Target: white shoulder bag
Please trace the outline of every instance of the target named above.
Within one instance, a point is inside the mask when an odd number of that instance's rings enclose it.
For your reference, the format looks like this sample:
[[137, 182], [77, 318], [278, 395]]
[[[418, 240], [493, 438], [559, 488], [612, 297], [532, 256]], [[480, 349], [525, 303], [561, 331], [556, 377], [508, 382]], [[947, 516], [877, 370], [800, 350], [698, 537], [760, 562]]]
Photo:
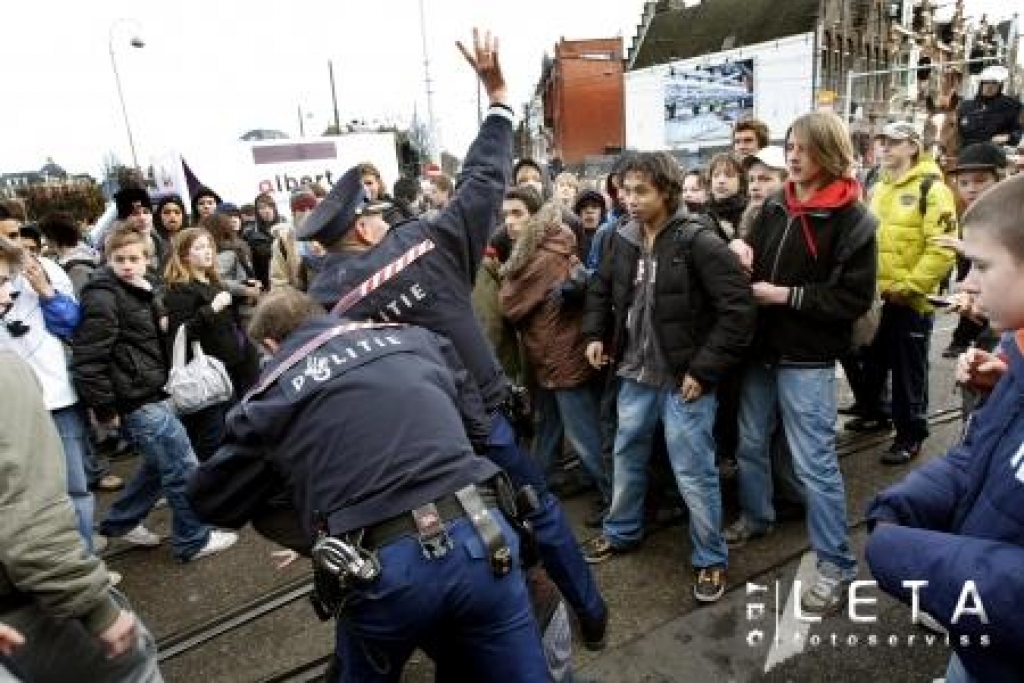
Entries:
[[233, 386], [229, 375], [223, 363], [217, 358], [206, 355], [198, 341], [192, 343], [193, 359], [185, 363], [187, 337], [186, 324], [181, 324], [175, 336], [172, 355], [172, 366], [164, 389], [170, 396], [170, 401], [177, 413], [181, 415], [190, 414], [219, 403], [230, 400], [233, 396]]

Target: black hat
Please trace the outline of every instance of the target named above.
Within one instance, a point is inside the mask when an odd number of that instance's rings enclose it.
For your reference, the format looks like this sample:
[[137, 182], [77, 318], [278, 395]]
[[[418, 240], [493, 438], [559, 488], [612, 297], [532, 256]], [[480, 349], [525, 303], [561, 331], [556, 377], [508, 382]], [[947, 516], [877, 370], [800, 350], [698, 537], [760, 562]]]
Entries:
[[148, 209], [152, 212], [152, 203], [148, 192], [142, 188], [130, 187], [119, 190], [114, 196], [118, 220], [124, 220], [131, 216], [135, 205], [138, 204]]
[[296, 238], [300, 240], [315, 240], [323, 244], [334, 243], [345, 235], [359, 216], [371, 213], [382, 212], [391, 206], [391, 202], [370, 200], [363, 185], [361, 168], [357, 166], [350, 169], [337, 181], [328, 195], [299, 226], [296, 231]]
[[604, 214], [607, 208], [605, 197], [600, 193], [589, 189], [581, 192], [576, 199], [573, 206], [574, 213], [578, 214], [584, 206], [589, 205], [599, 206]]
[[192, 198], [192, 210], [193, 216], [199, 217], [198, 205], [199, 199], [203, 197], [212, 197], [217, 205], [219, 206], [223, 201], [217, 193], [208, 187], [204, 186], [200, 186], [196, 191]]
[[983, 142], [966, 146], [958, 153], [956, 166], [952, 172], [954, 173], [977, 170], [986, 171], [995, 171], [1006, 168], [1007, 164], [1006, 155], [1000, 147], [990, 142]]

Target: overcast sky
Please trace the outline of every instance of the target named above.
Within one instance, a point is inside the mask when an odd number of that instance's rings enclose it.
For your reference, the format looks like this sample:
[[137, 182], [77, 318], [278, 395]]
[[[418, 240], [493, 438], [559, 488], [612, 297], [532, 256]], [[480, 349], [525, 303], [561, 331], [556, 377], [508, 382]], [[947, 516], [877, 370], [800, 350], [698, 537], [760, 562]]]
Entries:
[[[332, 119], [327, 60], [333, 58], [340, 118], [407, 122], [415, 106], [421, 118], [427, 116], [418, 0], [305, 0], [298, 2], [255, 0], [179, 0], [175, 2], [26, 0], [4, 3], [4, 37], [0, 42], [4, 103], [0, 111], [0, 172], [37, 169], [49, 155], [71, 172], [97, 173], [108, 150], [127, 162], [131, 159], [108, 50], [109, 35], [113, 40], [140, 164], [163, 151], [233, 140], [252, 128], [272, 128], [298, 135], [298, 106], [311, 113], [306, 134], [319, 134]], [[559, 38], [624, 37], [628, 46], [641, 16], [643, 0], [424, 0], [431, 74], [434, 81], [435, 115], [443, 145], [461, 156], [476, 128], [476, 89], [474, 76], [453, 44], [457, 38], [469, 39], [473, 25], [490, 27], [500, 36], [505, 71], [518, 111], [536, 84], [544, 51], [550, 52]], [[1004, 0], [968, 0], [968, 10], [1005, 15], [1012, 4]], [[145, 40], [145, 48], [135, 50], [127, 44], [136, 33]]]

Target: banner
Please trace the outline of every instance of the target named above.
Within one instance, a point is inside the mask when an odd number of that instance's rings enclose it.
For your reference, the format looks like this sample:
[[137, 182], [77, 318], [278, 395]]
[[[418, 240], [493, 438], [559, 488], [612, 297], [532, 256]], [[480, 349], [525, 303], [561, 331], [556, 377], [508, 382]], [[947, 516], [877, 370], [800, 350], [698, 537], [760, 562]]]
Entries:
[[665, 143], [667, 148], [674, 149], [709, 140], [731, 139], [732, 129], [736, 121], [754, 116], [754, 63], [752, 59], [729, 61], [713, 65], [670, 65], [664, 77], [664, 101]]

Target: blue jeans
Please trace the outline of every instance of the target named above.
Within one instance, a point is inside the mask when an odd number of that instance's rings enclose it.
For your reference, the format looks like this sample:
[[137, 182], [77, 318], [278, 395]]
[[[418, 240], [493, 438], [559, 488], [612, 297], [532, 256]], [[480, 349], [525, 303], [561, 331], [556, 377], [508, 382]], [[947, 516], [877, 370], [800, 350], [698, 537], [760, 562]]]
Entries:
[[651, 454], [654, 435], [659, 419], [663, 422], [668, 453], [678, 488], [690, 512], [691, 564], [697, 568], [727, 564], [728, 552], [722, 533], [722, 506], [713, 432], [717, 403], [714, 393], [709, 393], [692, 402], [683, 401], [677, 390], [648, 386], [629, 379], [623, 379], [618, 396], [618, 431], [615, 443], [612, 504], [603, 526], [604, 534], [614, 546], [626, 546], [638, 543], [643, 537], [644, 501], [647, 485], [647, 464]]
[[185, 561], [198, 553], [208, 541], [211, 528], [200, 522], [186, 499], [186, 489], [189, 478], [198, 464], [183, 426], [165, 402], [147, 404], [122, 418], [122, 422], [126, 436], [141, 454], [141, 466], [114, 503], [100, 527], [102, 534], [115, 537], [124, 535], [143, 521], [161, 495], [165, 496], [172, 514], [172, 528], [171, 547], [176, 557]]
[[[453, 546], [442, 558], [426, 559], [416, 538], [406, 537], [381, 548], [378, 553], [382, 575], [368, 587], [356, 589], [350, 605], [338, 622], [336, 654], [340, 673], [338, 683], [399, 682], [402, 677], [402, 669], [415, 648], [422, 648], [436, 663], [436, 680], [488, 681], [513, 683], [548, 680], [547, 666], [538, 627], [531, 608], [522, 570], [515, 561], [511, 572], [503, 577], [494, 576], [482, 543], [468, 519], [461, 518], [446, 524]], [[519, 555], [518, 537], [497, 511], [491, 511], [515, 555]]]
[[769, 368], [762, 365], [752, 365], [746, 370], [740, 400], [739, 424], [740, 442], [738, 451], [740, 504], [744, 519], [753, 529], [762, 529], [776, 520], [772, 502], [772, 479], [768, 440], [774, 429], [776, 400], [779, 407], [797, 478], [803, 483], [808, 516], [807, 521], [810, 544], [817, 555], [819, 571], [833, 577], [851, 581], [856, 575], [856, 560], [849, 546], [845, 491], [835, 447], [836, 397], [835, 388], [835, 368]]
[[611, 501], [611, 490], [609, 478], [602, 464], [599, 396], [593, 387], [585, 384], [576, 388], [555, 390], [554, 396], [566, 437], [580, 459], [583, 466], [598, 488], [602, 501], [606, 504]]
[[536, 427], [536, 432], [532, 445], [533, 455], [539, 464], [547, 481], [556, 473], [556, 468], [562, 452], [563, 425], [553, 391], [538, 386], [533, 391], [532, 397], [534, 414], [539, 418]]
[[80, 534], [88, 550], [92, 552], [93, 523], [95, 507], [94, 497], [89, 490], [85, 467], [92, 449], [89, 440], [87, 416], [79, 403], [50, 412], [62, 443], [65, 457], [67, 478], [67, 490], [75, 510]]
[[[57, 617], [33, 603], [4, 613], [0, 618], [5, 623], [15, 628], [25, 636], [26, 643], [17, 649], [11, 659], [17, 670], [27, 682], [66, 681], [88, 681], [92, 683], [162, 683], [163, 679], [158, 667], [156, 643], [151, 633], [137, 615], [137, 635], [134, 649], [114, 659], [108, 659], [98, 639], [89, 633], [79, 620]], [[112, 597], [125, 609], [132, 609], [125, 597], [115, 589], [111, 589]], [[0, 683], [11, 680], [2, 675], [4, 666], [0, 665]]]
[[539, 497], [540, 507], [528, 517], [533, 527], [541, 560], [551, 579], [557, 585], [563, 596], [579, 617], [594, 620], [603, 619], [607, 613], [607, 608], [558, 500], [546, 488], [543, 476], [536, 461], [518, 446], [515, 432], [504, 415], [497, 411], [492, 417], [492, 425], [487, 457], [506, 472], [516, 491], [528, 485], [533, 487]]

